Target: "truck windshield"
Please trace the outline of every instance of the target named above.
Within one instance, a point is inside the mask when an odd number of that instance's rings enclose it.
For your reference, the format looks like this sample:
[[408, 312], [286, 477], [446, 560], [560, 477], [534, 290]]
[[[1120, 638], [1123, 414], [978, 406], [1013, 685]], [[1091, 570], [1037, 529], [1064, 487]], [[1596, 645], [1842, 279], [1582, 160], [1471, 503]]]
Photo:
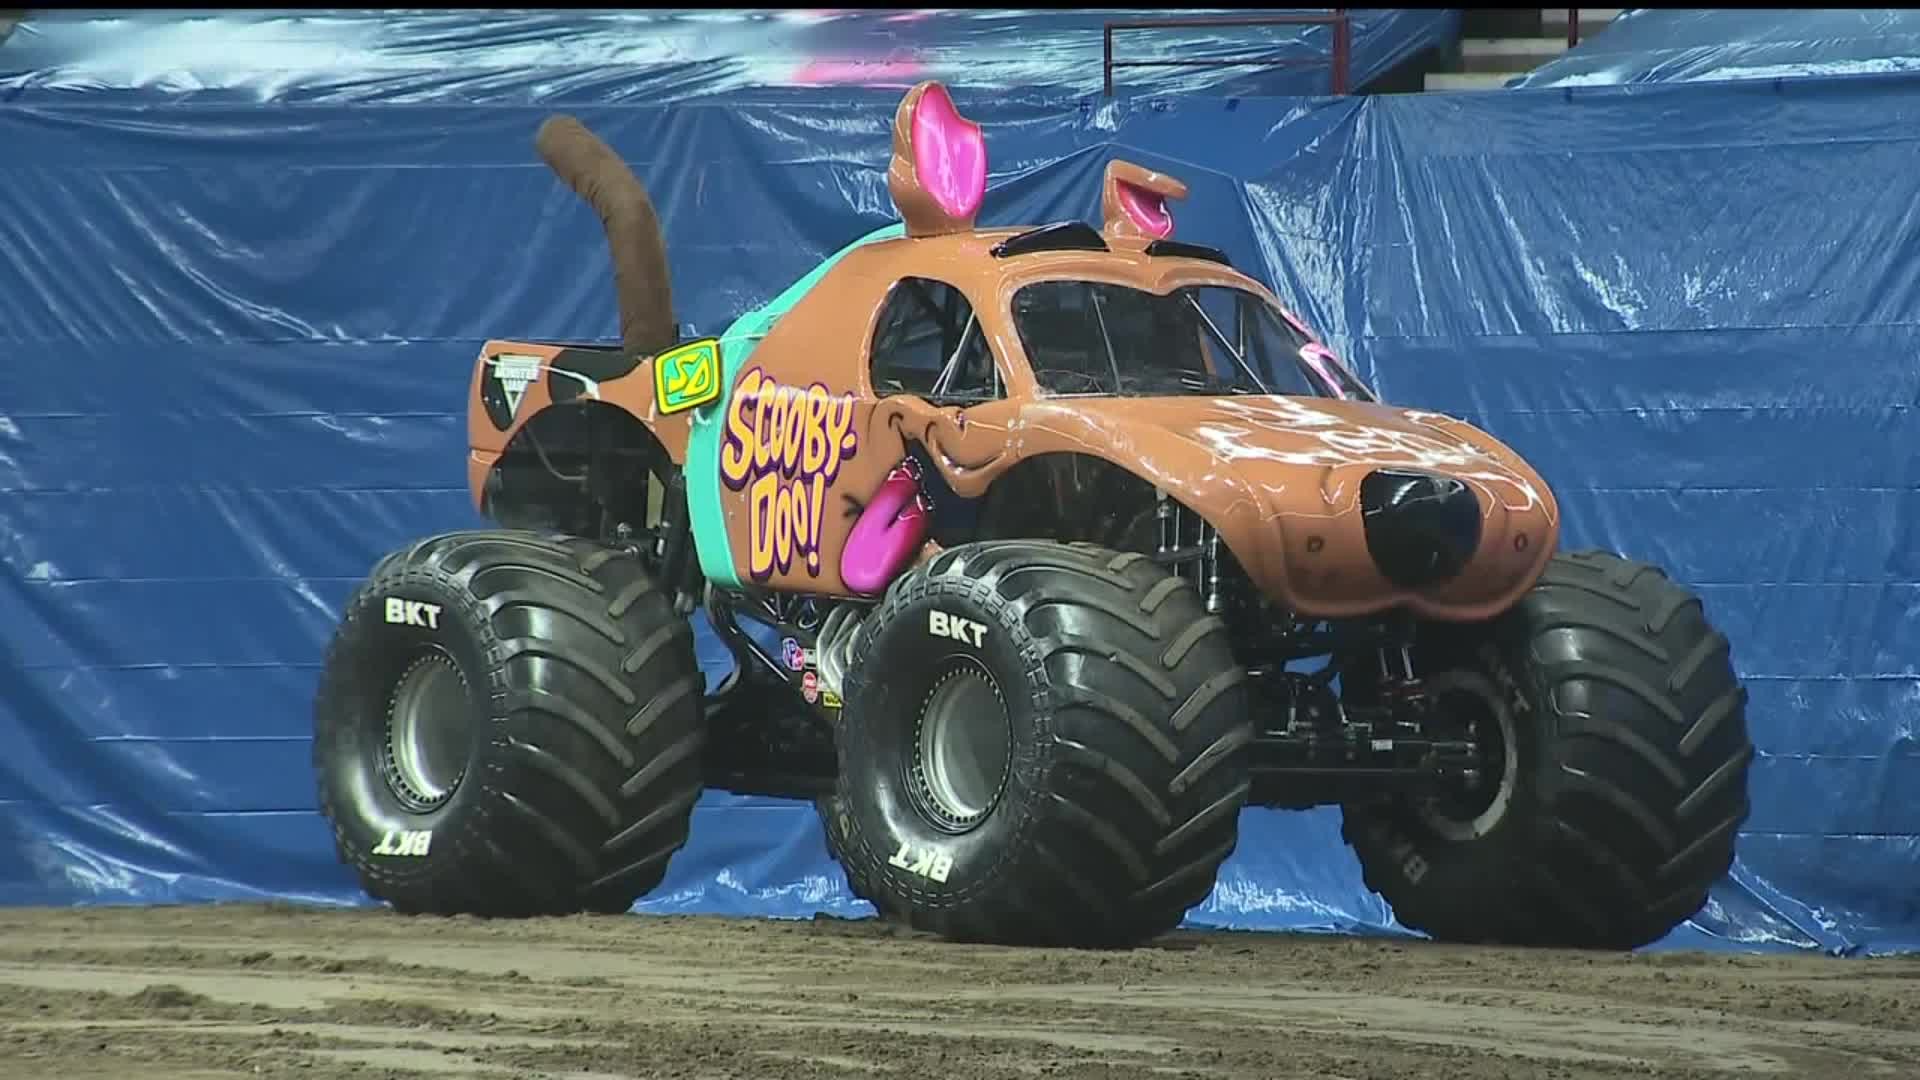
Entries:
[[1291, 326], [1274, 308], [1253, 292], [1222, 286], [1188, 286], [1162, 296], [1126, 286], [1071, 280], [1029, 283], [1015, 294], [1012, 306], [1015, 325], [1038, 385], [1050, 393], [1134, 396], [1272, 394], [1375, 400], [1373, 394], [1334, 357]]

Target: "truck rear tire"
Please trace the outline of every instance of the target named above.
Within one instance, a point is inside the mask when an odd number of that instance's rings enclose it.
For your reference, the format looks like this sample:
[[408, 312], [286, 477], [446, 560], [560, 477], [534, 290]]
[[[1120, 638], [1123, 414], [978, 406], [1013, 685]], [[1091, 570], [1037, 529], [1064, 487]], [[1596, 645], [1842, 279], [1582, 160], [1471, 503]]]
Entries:
[[670, 858], [687, 840], [691, 810], [702, 791], [703, 688], [690, 628], [633, 555], [582, 540], [489, 529], [432, 536], [383, 559], [350, 599], [327, 654], [315, 707], [314, 763], [320, 779], [320, 809], [332, 826], [341, 860], [355, 870], [366, 893], [403, 912], [517, 917], [582, 912], [621, 913], [662, 881]]
[[1556, 555], [1536, 588], [1511, 612], [1481, 627], [1431, 627], [1414, 659], [1449, 716], [1477, 715], [1484, 731], [1496, 734], [1483, 791], [1475, 801], [1388, 798], [1347, 806], [1343, 832], [1359, 857], [1367, 886], [1387, 898], [1400, 922], [1440, 940], [1626, 950], [1658, 940], [1697, 911], [1732, 863], [1735, 834], [1748, 815], [1747, 775], [1754, 753], [1745, 724], [1746, 695], [1731, 664], [1728, 642], [1707, 620], [1701, 602], [1655, 568], [1598, 551]]
[[1013, 944], [1096, 947], [1130, 946], [1172, 929], [1212, 890], [1219, 867], [1236, 846], [1238, 817], [1247, 797], [1251, 727], [1247, 688], [1222, 621], [1207, 615], [1194, 588], [1140, 555], [1049, 542], [1005, 541], [957, 545], [905, 574], [890, 588], [855, 647], [843, 696], [837, 793], [823, 804], [830, 841], [845, 865], [851, 887], [885, 914], [950, 939]]

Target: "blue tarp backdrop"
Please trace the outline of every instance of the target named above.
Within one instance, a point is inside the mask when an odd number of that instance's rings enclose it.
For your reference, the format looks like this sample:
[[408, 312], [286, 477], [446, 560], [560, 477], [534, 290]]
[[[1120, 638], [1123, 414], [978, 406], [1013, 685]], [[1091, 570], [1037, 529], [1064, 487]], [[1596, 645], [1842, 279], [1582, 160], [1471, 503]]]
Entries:
[[1909, 9], [1799, 9], [1758, 7], [1714, 9], [1633, 9], [1624, 12], [1606, 28], [1550, 62], [1506, 82], [1508, 88], [1539, 88], [1920, 72], [1920, 11]]
[[[0, 57], [0, 94], [10, 89], [94, 94], [113, 89], [155, 90], [207, 100], [351, 103], [444, 101], [466, 104], [570, 100], [662, 104], [748, 90], [810, 91], [837, 85], [900, 86], [937, 78], [959, 92], [1015, 88], [1064, 96], [1102, 91], [1103, 25], [1158, 15], [1136, 9], [1068, 9], [444, 11], [44, 11], [23, 23]], [[1176, 60], [1179, 66], [1115, 69], [1116, 92], [1275, 94], [1329, 93], [1334, 32], [1328, 23], [1243, 24], [1115, 31], [1113, 58], [1125, 62]], [[1424, 50], [1449, 45], [1459, 36], [1458, 9], [1349, 9], [1351, 86], [1359, 87]], [[1180, 10], [1185, 19], [1325, 15], [1330, 9], [1224, 9]]]
[[[1848, 80], [1330, 99], [1093, 100], [960, 92], [959, 108], [985, 125], [992, 164], [989, 223], [1096, 218], [1100, 169], [1116, 154], [1185, 177], [1194, 193], [1176, 209], [1183, 237], [1219, 246], [1276, 287], [1392, 400], [1457, 412], [1517, 446], [1560, 492], [1569, 545], [1601, 544], [1655, 560], [1704, 594], [1752, 691], [1754, 809], [1734, 874], [1675, 943], [1880, 950], [1920, 946], [1920, 535], [1920, 366], [1920, 98], [1909, 81]], [[536, 160], [530, 139], [551, 103], [459, 104], [457, 80], [444, 78], [428, 101], [253, 104], [138, 89], [14, 88], [0, 118], [0, 559], [0, 902], [43, 904], [281, 897], [363, 903], [316, 813], [308, 739], [314, 671], [340, 602], [380, 554], [426, 532], [475, 524], [464, 488], [464, 390], [479, 343], [489, 336], [616, 338], [607, 256], [593, 215]], [[624, 154], [653, 192], [666, 225], [680, 318], [706, 332], [773, 294], [844, 242], [892, 218], [882, 173], [897, 90], [848, 88], [638, 105], [603, 84], [566, 105]], [[807, 805], [709, 795], [652, 911], [859, 915]], [[1255, 812], [1198, 924], [1397, 931], [1337, 836], [1337, 812]], [[719, 675], [728, 661], [709, 635], [701, 647]]]

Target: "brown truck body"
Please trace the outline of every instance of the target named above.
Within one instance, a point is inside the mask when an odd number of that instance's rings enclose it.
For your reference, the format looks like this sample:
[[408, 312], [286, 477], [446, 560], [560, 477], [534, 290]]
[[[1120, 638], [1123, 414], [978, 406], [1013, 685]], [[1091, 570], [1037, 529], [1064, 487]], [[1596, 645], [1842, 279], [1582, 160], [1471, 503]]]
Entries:
[[[1309, 342], [1315, 364], [1338, 365], [1324, 346], [1257, 281], [1213, 259], [1151, 246], [1172, 232], [1165, 200], [1185, 195], [1184, 184], [1130, 163], [1114, 162], [1107, 173], [1099, 248], [1042, 249], [1007, 256], [1003, 247], [1032, 229], [972, 229], [973, 204], [921, 186], [914, 165], [916, 108], [952, 106], [924, 85], [908, 95], [897, 116], [890, 186], [906, 222], [905, 235], [861, 244], [844, 253], [756, 341], [724, 335], [714, 344], [718, 393], [696, 409], [663, 410], [652, 356], [508, 341], [488, 341], [472, 382], [469, 473], [475, 500], [484, 500], [489, 475], [526, 424], [557, 400], [598, 399], [646, 423], [696, 499], [705, 487], [724, 520], [724, 557], [714, 529], [697, 537], [709, 579], [826, 597], [862, 596], [841, 573], [855, 514], [916, 449], [961, 499], [980, 498], [1011, 468], [1040, 455], [1085, 455], [1125, 469], [1212, 524], [1257, 588], [1286, 610], [1313, 618], [1355, 617], [1401, 608], [1435, 620], [1481, 620], [1508, 608], [1535, 582], [1558, 543], [1558, 509], [1548, 485], [1517, 454], [1468, 424], [1439, 414], [1339, 396], [1338, 379], [1327, 396], [1232, 394], [1133, 396], [1055, 392], [1041, 384], [1016, 321], [1015, 298], [1025, 286], [1044, 282], [1104, 283], [1161, 296], [1197, 286], [1254, 295]], [[997, 400], [947, 404], [880, 389], [872, 381], [872, 352], [887, 299], [907, 278], [936, 281], [962, 294], [980, 323], [996, 372]], [[1397, 585], [1375, 565], [1363, 527], [1362, 480], [1377, 469], [1414, 471], [1457, 479], [1471, 491], [1482, 518], [1470, 558], [1438, 581]], [[490, 375], [504, 362], [521, 384], [503, 423], [498, 390], [489, 406]], [[720, 454], [688, 453], [695, 425], [717, 425]]]

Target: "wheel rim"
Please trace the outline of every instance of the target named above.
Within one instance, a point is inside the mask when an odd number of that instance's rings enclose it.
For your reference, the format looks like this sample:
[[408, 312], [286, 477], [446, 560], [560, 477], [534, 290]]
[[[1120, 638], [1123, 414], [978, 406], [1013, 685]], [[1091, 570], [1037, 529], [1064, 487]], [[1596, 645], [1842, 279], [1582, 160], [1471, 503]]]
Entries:
[[1510, 703], [1493, 680], [1474, 670], [1454, 669], [1428, 680], [1428, 690], [1435, 697], [1436, 710], [1471, 730], [1480, 748], [1481, 766], [1478, 780], [1458, 791], [1419, 800], [1415, 807], [1421, 820], [1438, 835], [1450, 841], [1468, 841], [1486, 835], [1504, 819], [1513, 799], [1519, 765], [1513, 713]]
[[470, 753], [472, 724], [467, 682], [457, 665], [444, 653], [432, 652], [411, 663], [398, 680], [387, 710], [383, 771], [392, 793], [413, 812], [428, 812], [446, 803], [454, 794], [465, 774]]
[[997, 805], [1010, 771], [1012, 755], [1011, 721], [1000, 689], [989, 673], [970, 660], [951, 668], [935, 682], [923, 703], [916, 726], [910, 775], [917, 808], [936, 826], [953, 834], [968, 831], [985, 819]]

